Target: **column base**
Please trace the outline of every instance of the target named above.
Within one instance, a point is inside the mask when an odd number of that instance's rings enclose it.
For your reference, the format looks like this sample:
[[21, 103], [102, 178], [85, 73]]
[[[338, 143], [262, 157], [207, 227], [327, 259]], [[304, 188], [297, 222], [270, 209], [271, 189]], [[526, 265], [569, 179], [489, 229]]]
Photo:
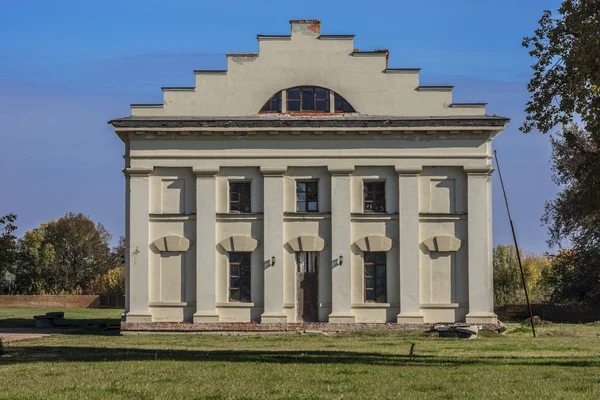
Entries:
[[219, 315], [215, 312], [196, 312], [193, 316], [193, 324], [210, 323], [218, 323], [219, 321]]
[[143, 313], [129, 312], [125, 314], [125, 322], [132, 323], [151, 323], [152, 321], [152, 314], [150, 313]]
[[329, 315], [328, 320], [329, 323], [355, 323], [355, 317], [352, 313], [334, 312]]
[[419, 312], [401, 312], [401, 313], [397, 315], [397, 323], [400, 324], [423, 324], [424, 322], [424, 316]]
[[273, 312], [266, 312], [261, 315], [261, 323], [266, 324], [286, 324], [287, 322], [287, 315], [283, 313]]
[[488, 323], [493, 324], [498, 323], [498, 319], [497, 315], [491, 312], [475, 312], [466, 314], [466, 323], [473, 324], [484, 323]]

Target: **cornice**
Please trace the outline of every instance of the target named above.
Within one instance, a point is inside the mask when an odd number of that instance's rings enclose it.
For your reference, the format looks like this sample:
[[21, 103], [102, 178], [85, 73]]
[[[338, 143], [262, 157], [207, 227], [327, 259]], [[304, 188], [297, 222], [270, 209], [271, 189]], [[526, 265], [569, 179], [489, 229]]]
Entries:
[[287, 171], [287, 167], [266, 167], [262, 166], [261, 168], [260, 166], [260, 172], [266, 177], [280, 177], [284, 175]]
[[153, 167], [127, 167], [129, 168], [125, 168], [121, 171], [126, 175], [124, 176], [133, 177], [146, 177], [150, 175], [153, 171]]
[[465, 166], [463, 168], [467, 175], [471, 175], [475, 176], [480, 175], [490, 175], [494, 170], [494, 168], [490, 166], [478, 167], [471, 167]]
[[329, 173], [333, 176], [346, 176], [352, 174], [355, 170], [355, 166], [327, 166]]
[[396, 166], [395, 169], [398, 175], [401, 176], [415, 176], [419, 175], [422, 171], [423, 167], [412, 167]]
[[210, 178], [214, 177], [219, 173], [220, 169], [219, 167], [205, 167], [203, 168], [193, 168], [193, 171], [197, 178]]
[[246, 131], [273, 130], [317, 130], [321, 131], [334, 130], [360, 130], [364, 131], [385, 130], [500, 130], [511, 120], [503, 117], [481, 115], [483, 116], [447, 117], [413, 117], [375, 116], [364, 116], [342, 117], [337, 116], [317, 117], [264, 116], [248, 117], [150, 117], [132, 116], [108, 121], [118, 130], [149, 130], [183, 130], [190, 129], [194, 130], [231, 131], [239, 130]]

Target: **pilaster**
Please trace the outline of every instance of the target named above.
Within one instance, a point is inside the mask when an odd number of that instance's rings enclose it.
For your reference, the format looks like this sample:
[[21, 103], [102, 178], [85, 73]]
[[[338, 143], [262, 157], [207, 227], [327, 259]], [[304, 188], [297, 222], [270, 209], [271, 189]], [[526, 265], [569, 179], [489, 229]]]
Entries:
[[219, 322], [219, 316], [216, 310], [216, 205], [216, 176], [219, 171], [219, 167], [212, 168], [194, 169], [196, 176], [196, 311], [193, 316], [193, 323], [208, 323]]
[[421, 167], [409, 168], [396, 167], [399, 179], [399, 266], [400, 288], [400, 312], [397, 317], [397, 323], [423, 323], [424, 319], [420, 309], [420, 254], [419, 245], [420, 241], [419, 212], [419, 174], [422, 169]]
[[152, 315], [149, 309], [149, 212], [150, 190], [150, 178], [153, 168], [127, 168], [123, 170], [126, 177], [126, 245], [127, 249], [126, 266], [126, 308], [125, 317], [127, 322], [152, 322]]
[[287, 316], [283, 311], [284, 301], [284, 259], [283, 255], [284, 247], [284, 227], [283, 223], [284, 201], [284, 180], [283, 176], [288, 169], [284, 167], [260, 167], [263, 175], [264, 197], [264, 223], [263, 227], [264, 233], [263, 247], [264, 251], [264, 311], [261, 317], [261, 323], [287, 323]]
[[331, 217], [332, 269], [332, 312], [329, 316], [329, 322], [338, 323], [354, 323], [355, 319], [351, 307], [351, 295], [352, 281], [351, 277], [352, 257], [351, 247], [352, 243], [351, 206], [351, 175], [355, 168], [351, 166], [333, 167], [328, 168], [331, 175], [331, 207], [332, 213]]
[[493, 286], [492, 245], [491, 177], [492, 167], [483, 168], [465, 168], [468, 184], [468, 276], [469, 298], [469, 312], [466, 316], [466, 323], [497, 323], [497, 317], [493, 310]]

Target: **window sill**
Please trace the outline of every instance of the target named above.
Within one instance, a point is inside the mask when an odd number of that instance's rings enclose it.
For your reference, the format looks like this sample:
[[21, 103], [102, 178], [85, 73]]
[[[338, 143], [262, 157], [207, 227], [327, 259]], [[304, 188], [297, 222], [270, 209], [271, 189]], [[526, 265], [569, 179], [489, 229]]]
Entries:
[[254, 303], [252, 302], [230, 302], [226, 303], [217, 303], [216, 306], [218, 308], [251, 308], [255, 307]]
[[194, 302], [150, 302], [148, 307], [191, 307], [196, 305], [196, 303]]
[[196, 213], [181, 213], [177, 214], [173, 213], [149, 213], [149, 221], [175, 221], [196, 220]]
[[371, 302], [367, 302], [365, 303], [354, 303], [350, 306], [353, 308], [391, 308], [391, 307], [390, 303], [381, 303]]
[[425, 309], [437, 309], [441, 308], [445, 309], [456, 308], [468, 308], [468, 304], [452, 303], [424, 303], [420, 305], [420, 308]]
[[259, 220], [263, 219], [263, 213], [216, 213], [216, 220], [229, 220], [233, 221], [246, 220]]
[[449, 220], [447, 221], [460, 220], [467, 220], [467, 213], [419, 213], [419, 219], [427, 221], [440, 221], [440, 220], [444, 221]]
[[325, 212], [284, 212], [284, 220], [316, 220], [331, 219], [331, 213]]
[[368, 212], [366, 213], [351, 213], [351, 221], [371, 221], [376, 220], [374, 221], [391, 220], [398, 220], [398, 213], [374, 213]]

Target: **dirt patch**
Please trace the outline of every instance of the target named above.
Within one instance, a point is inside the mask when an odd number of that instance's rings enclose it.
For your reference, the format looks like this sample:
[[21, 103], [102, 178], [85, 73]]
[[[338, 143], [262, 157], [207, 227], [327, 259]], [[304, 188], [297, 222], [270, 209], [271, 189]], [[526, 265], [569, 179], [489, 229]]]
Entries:
[[0, 336], [5, 343], [8, 343], [21, 340], [31, 339], [35, 339], [52, 335], [56, 334], [65, 333], [73, 331], [72, 329], [67, 330], [63, 329], [46, 329], [24, 328], [0, 328]]

